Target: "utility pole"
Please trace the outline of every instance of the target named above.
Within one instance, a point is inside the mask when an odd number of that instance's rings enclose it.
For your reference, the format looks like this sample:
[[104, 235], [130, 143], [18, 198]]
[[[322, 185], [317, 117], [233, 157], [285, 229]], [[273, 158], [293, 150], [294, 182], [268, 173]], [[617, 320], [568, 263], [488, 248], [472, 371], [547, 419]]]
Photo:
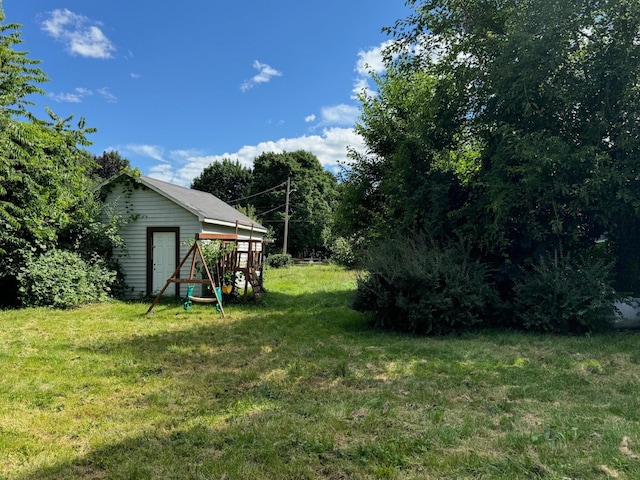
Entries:
[[285, 213], [284, 226], [283, 252], [283, 254], [287, 254], [288, 231], [289, 211], [290, 184], [290, 176], [287, 180], [286, 193]]

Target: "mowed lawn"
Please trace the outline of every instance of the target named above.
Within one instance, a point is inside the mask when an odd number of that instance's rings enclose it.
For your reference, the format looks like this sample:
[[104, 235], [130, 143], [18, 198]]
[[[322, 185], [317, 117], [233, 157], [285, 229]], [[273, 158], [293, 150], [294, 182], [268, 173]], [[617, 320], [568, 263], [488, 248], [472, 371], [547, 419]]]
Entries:
[[362, 316], [348, 308], [355, 286], [355, 274], [335, 267], [314, 265], [267, 271], [264, 304], [228, 305], [223, 319], [208, 304], [196, 305], [186, 312], [178, 301], [161, 303], [146, 317], [147, 303], [112, 303], [65, 311], [38, 309], [0, 312], [0, 478], [19, 479], [293, 479], [316, 478], [341, 479], [389, 478], [402, 479], [639, 479], [640, 471], [640, 336], [632, 332], [586, 337], [537, 336], [511, 332], [485, 332], [438, 338], [415, 337], [370, 330]]

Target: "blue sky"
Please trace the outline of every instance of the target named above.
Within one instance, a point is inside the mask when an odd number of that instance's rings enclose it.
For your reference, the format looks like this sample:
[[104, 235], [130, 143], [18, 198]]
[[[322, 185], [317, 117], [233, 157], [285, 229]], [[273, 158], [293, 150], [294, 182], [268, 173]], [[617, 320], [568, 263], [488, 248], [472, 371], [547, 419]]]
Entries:
[[380, 47], [391, 39], [380, 31], [410, 13], [402, 0], [325, 0], [319, 3], [296, 0], [257, 1], [185, 0], [178, 2], [161, 2], [157, 0], [3, 0], [6, 22], [21, 24], [23, 44], [17, 48], [29, 52], [28, 58], [41, 60], [41, 67], [51, 80], [43, 86], [48, 95], [36, 98], [35, 113], [42, 118], [45, 104], [61, 117], [85, 118], [88, 125], [99, 130], [90, 136], [92, 153], [98, 155], [107, 150], [116, 150], [147, 175], [186, 186], [208, 165], [227, 156], [249, 166], [261, 152], [304, 149], [313, 152], [329, 170], [346, 158], [346, 147], [363, 148], [352, 127], [360, 111], [355, 92], [372, 85], [365, 66], [380, 72]]

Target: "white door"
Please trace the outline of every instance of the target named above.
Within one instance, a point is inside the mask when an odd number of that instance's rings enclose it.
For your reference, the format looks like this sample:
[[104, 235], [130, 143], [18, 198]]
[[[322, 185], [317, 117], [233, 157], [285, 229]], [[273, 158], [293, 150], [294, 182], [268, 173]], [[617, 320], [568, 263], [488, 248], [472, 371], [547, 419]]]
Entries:
[[[176, 268], [176, 253], [175, 232], [153, 232], [152, 245], [152, 261], [153, 265], [152, 278], [152, 291], [154, 295], [160, 291], [174, 272]], [[170, 286], [164, 294], [175, 295], [175, 289]]]

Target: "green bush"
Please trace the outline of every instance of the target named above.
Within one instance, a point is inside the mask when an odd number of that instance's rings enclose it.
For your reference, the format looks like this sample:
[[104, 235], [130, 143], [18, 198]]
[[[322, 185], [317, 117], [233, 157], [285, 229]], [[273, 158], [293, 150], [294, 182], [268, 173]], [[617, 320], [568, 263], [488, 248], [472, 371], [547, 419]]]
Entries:
[[488, 274], [485, 265], [471, 259], [462, 246], [456, 244], [444, 247], [436, 245], [418, 236], [398, 240], [383, 242], [373, 248], [365, 265], [367, 273], [359, 279], [354, 308], [371, 313], [373, 325], [382, 328], [424, 334], [440, 335], [467, 329], [481, 324], [486, 316], [487, 308], [494, 296], [494, 291], [487, 281]]
[[354, 267], [356, 263], [356, 255], [353, 241], [343, 237], [337, 237], [331, 245], [331, 261], [337, 264], [350, 268]]
[[290, 254], [272, 254], [267, 257], [267, 266], [274, 268], [286, 268], [290, 267], [293, 263], [292, 258]]
[[515, 318], [524, 328], [532, 331], [571, 334], [602, 331], [610, 327], [613, 320], [613, 305], [616, 295], [612, 285], [612, 266], [603, 260], [589, 256], [577, 257], [556, 254], [543, 256], [530, 272], [526, 273], [521, 281], [516, 284], [514, 312]]
[[108, 298], [112, 285], [116, 278], [116, 273], [106, 268], [103, 262], [99, 260], [92, 263], [86, 261], [79, 255], [69, 251], [53, 249], [38, 256], [27, 257], [25, 264], [20, 270], [17, 278], [19, 287], [18, 291], [19, 303], [23, 306], [49, 306], [59, 308], [68, 308], [77, 306], [84, 303], [103, 301]]

